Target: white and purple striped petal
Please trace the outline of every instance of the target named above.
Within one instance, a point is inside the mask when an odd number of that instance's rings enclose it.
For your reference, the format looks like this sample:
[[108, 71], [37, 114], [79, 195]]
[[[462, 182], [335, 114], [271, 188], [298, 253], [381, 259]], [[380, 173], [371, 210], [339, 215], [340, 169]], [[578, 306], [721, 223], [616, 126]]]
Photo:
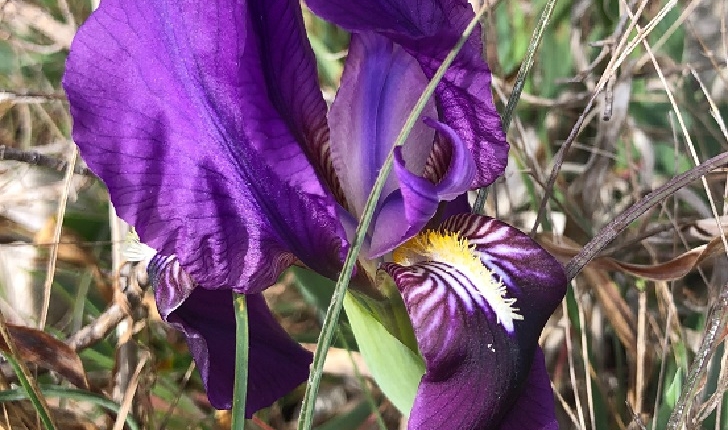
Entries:
[[549, 382], [538, 347], [538, 338], [547, 319], [559, 304], [566, 291], [566, 280], [561, 264], [525, 234], [497, 220], [480, 215], [464, 214], [446, 219], [435, 232], [426, 232], [394, 251], [394, 262], [382, 266], [394, 279], [403, 296], [426, 367], [410, 417], [409, 428], [422, 430], [447, 428], [470, 429], [515, 429], [521, 422], [523, 430], [549, 429], [555, 422], [551, 391], [542, 381]]

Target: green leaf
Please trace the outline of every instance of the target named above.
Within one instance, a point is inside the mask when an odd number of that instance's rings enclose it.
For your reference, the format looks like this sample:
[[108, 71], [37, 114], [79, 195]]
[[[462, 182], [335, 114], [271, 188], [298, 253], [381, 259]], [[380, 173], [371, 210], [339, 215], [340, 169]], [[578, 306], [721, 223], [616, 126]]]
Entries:
[[674, 376], [672, 381], [665, 392], [664, 399], [666, 405], [670, 408], [674, 408], [681, 394], [683, 381], [682, 380], [682, 369], [678, 368]]
[[244, 430], [245, 426], [245, 409], [247, 389], [248, 371], [248, 350], [249, 342], [248, 319], [248, 313], [245, 294], [241, 294], [233, 293], [236, 323], [236, 335], [235, 368], [234, 386], [232, 412], [232, 430]]
[[362, 296], [348, 291], [344, 299], [344, 306], [361, 353], [377, 383], [384, 393], [403, 414], [407, 416], [412, 407], [419, 383], [425, 370], [423, 359], [415, 352], [392, 335], [382, 324], [371, 304], [371, 300], [364, 300]]
[[[654, 423], [654, 426], [649, 426], [650, 430], [665, 429], [672, 413], [681, 395], [683, 382], [683, 369], [671, 361], [667, 364], [664, 382], [671, 381], [664, 390], [659, 408], [656, 412], [657, 418]], [[671, 379], [669, 375], [674, 372]]]
[[329, 430], [352, 429], [360, 428], [372, 414], [369, 403], [365, 400], [360, 402], [359, 404], [347, 413], [338, 416], [315, 428], [315, 430]]

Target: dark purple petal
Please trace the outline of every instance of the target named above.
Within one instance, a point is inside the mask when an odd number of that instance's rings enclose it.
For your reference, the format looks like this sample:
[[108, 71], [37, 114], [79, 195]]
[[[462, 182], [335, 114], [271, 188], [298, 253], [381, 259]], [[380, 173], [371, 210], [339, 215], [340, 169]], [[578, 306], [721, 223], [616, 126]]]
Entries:
[[[163, 319], [185, 334], [188, 346], [200, 373], [211, 404], [218, 409], [231, 409], [233, 386], [235, 374], [235, 336], [236, 328], [232, 292], [228, 290], [207, 290], [194, 284], [187, 274], [182, 270], [174, 257], [162, 257], [158, 255], [151, 262], [149, 268], [150, 277], [154, 286], [158, 309]], [[312, 354], [293, 341], [274, 318], [261, 294], [251, 294], [246, 296], [249, 315], [249, 347], [248, 389], [246, 405], [246, 417], [251, 417], [257, 410], [270, 406], [273, 402], [307, 380]]]
[[325, 107], [318, 90], [312, 56], [305, 35], [298, 0], [255, 2], [220, 0], [202, 3], [189, 0], [105, 0], [77, 34], [70, 53], [64, 83], [74, 119], [74, 138], [87, 164], [108, 185], [110, 196], [121, 217], [135, 226], [142, 240], [164, 255], [175, 255], [194, 281], [207, 288], [233, 288], [240, 292], [258, 292], [270, 285], [295, 256], [314, 269], [330, 276], [336, 273], [345, 248], [344, 233], [336, 217], [335, 203], [320, 181], [306, 154], [320, 151], [327, 134], [324, 121]]
[[[425, 360], [426, 368], [410, 417], [409, 429], [498, 429], [507, 413], [519, 402], [539, 401], [542, 405], [529, 405], [526, 410], [536, 410], [548, 405], [543, 394], [521, 397], [526, 383], [540, 384], [542, 375], [538, 369], [529, 377], [542, 328], [565, 294], [566, 280], [561, 264], [522, 232], [501, 222], [484, 216], [465, 214], [446, 219], [440, 227], [439, 233], [458, 233], [459, 239], [466, 239], [474, 259], [457, 258], [456, 248], [442, 248], [432, 254], [409, 260], [386, 264], [382, 267], [393, 277], [401, 292], [414, 328], [420, 350]], [[504, 307], [505, 302], [492, 299], [493, 289], [485, 286], [502, 280], [506, 288], [504, 299], [516, 299], [515, 303]], [[487, 281], [474, 278], [473, 266], [465, 266], [462, 261], [475, 261], [477, 267], [485, 266], [490, 273]], [[539, 419], [523, 423], [541, 424]], [[403, 248], [412, 249], [409, 241]], [[522, 427], [527, 430], [541, 427]]]
[[[365, 2], [355, 2], [348, 0], [307, 0], [308, 6], [318, 15], [353, 32], [375, 32], [386, 36], [401, 46], [417, 60], [428, 79], [432, 77], [448, 53], [454, 46], [474, 14], [467, 0], [373, 0]], [[477, 29], [471, 35], [436, 89], [437, 104], [443, 121], [455, 130], [471, 151], [477, 167], [477, 174], [472, 184], [473, 188], [488, 185], [504, 172], [507, 161], [508, 145], [492, 98], [490, 70], [482, 57], [483, 50], [480, 33]]]
[[[445, 202], [443, 205], [444, 207], [441, 212], [442, 213], [438, 212], [438, 219], [443, 220], [455, 215], [470, 213], [472, 210], [471, 206], [468, 200], [468, 194], [464, 194], [449, 202]], [[439, 221], [437, 224], [439, 225]]]
[[435, 214], [441, 201], [455, 199], [467, 191], [475, 173], [475, 166], [466, 146], [450, 127], [426, 117], [424, 122], [446, 137], [451, 147], [451, 156], [445, 176], [436, 184], [410, 170], [403, 156], [403, 148], [397, 147], [394, 151], [394, 172], [398, 180], [400, 189], [391, 194], [382, 204], [375, 218], [372, 233], [370, 256], [379, 256], [388, 252], [423, 229]]
[[528, 378], [522, 387], [520, 395], [504, 418], [500, 426], [500, 430], [558, 430], [559, 426], [555, 414], [555, 407], [553, 393], [542, 350], [539, 346], [534, 354], [534, 358]]
[[[418, 64], [410, 55], [387, 39], [374, 33], [352, 35], [350, 46], [339, 90], [329, 113], [331, 136], [332, 161], [352, 212], [358, 220], [381, 168], [409, 114], [427, 83], [426, 79]], [[434, 131], [421, 122], [417, 122], [403, 148], [403, 156], [411, 170], [417, 174], [421, 174], [432, 148]], [[398, 187], [396, 179], [390, 176], [381, 194], [384, 198]], [[428, 115], [437, 115], [434, 103], [429, 103], [424, 111]]]

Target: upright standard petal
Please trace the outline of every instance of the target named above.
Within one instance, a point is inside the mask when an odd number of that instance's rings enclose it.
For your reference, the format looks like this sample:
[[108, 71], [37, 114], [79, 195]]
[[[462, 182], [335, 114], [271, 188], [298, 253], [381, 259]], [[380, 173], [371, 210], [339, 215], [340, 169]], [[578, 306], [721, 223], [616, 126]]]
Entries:
[[[180, 266], [176, 258], [156, 255], [150, 263], [149, 270], [160, 313], [164, 320], [185, 334], [189, 349], [200, 372], [210, 402], [216, 409], [230, 409], [232, 405], [233, 385], [235, 374], [235, 336], [236, 328], [232, 292], [228, 290], [207, 290], [195, 288], [195, 284]], [[249, 313], [249, 360], [246, 417], [251, 417], [257, 410], [270, 406], [273, 402], [305, 381], [308, 376], [312, 355], [291, 339], [274, 318], [261, 294], [251, 294], [246, 296]]]
[[[270, 285], [295, 256], [319, 272], [330, 275], [336, 273], [346, 246], [343, 230], [336, 217], [335, 202], [316, 175], [308, 157], [320, 149], [326, 137], [325, 108], [317, 86], [313, 60], [305, 34], [298, 0], [243, 1], [219, 0], [201, 3], [189, 0], [106, 0], [80, 29], [72, 46], [64, 81], [74, 119], [74, 138], [90, 168], [108, 185], [110, 196], [121, 217], [135, 226], [142, 240], [164, 255], [177, 255], [183, 268], [204, 288], [233, 288], [240, 292], [258, 292]], [[310, 142], [304, 151], [299, 142]]]
[[[329, 114], [332, 140], [331, 144], [332, 160], [352, 213], [356, 219], [360, 217], [371, 189], [400, 131], [426, 84], [426, 79], [420, 67], [412, 56], [388, 39], [375, 33], [358, 33], [353, 35], [340, 87]], [[421, 230], [434, 215], [441, 200], [451, 200], [468, 190], [475, 174], [475, 166], [467, 147], [450, 127], [428, 117], [423, 121], [418, 121], [404, 144], [395, 149], [395, 174], [389, 177], [383, 188], [371, 232], [370, 256], [375, 257], [387, 252]], [[441, 161], [448, 163], [440, 177], [425, 177], [425, 170], [432, 159], [436, 132], [440, 148], [447, 147], [446, 151], [436, 152], [450, 158]], [[434, 103], [427, 103], [424, 113], [431, 116], [438, 115]]]
[[[502, 222], [484, 216], [465, 214], [446, 219], [437, 231], [423, 232], [394, 251], [394, 262], [382, 266], [392, 276], [402, 293], [426, 367], [410, 417], [409, 429], [498, 429], [509, 423], [522, 423], [524, 430], [546, 429], [553, 421], [553, 400], [550, 392], [543, 389], [543, 380], [548, 377], [537, 353], [539, 335], [546, 321], [565, 295], [566, 281], [561, 264], [526, 235]], [[523, 417], [517, 421], [508, 418], [511, 408], [527, 403], [519, 412], [544, 416]]]
[[[375, 32], [385, 36], [402, 47], [416, 59], [428, 80], [432, 77], [448, 53], [454, 46], [474, 14], [467, 0], [373, 0], [365, 2], [354, 2], [347, 0], [307, 0], [308, 6], [318, 15], [353, 32]], [[477, 168], [477, 173], [471, 185], [472, 188], [488, 185], [504, 172], [507, 161], [508, 145], [492, 98], [490, 70], [482, 57], [483, 48], [479, 31], [475, 30], [471, 35], [436, 89], [436, 98], [441, 120], [455, 130], [470, 150]]]
[[[332, 162], [347, 198], [350, 210], [356, 219], [360, 218], [367, 199], [381, 168], [409, 114], [427, 83], [424, 74], [413, 57], [386, 38], [373, 33], [352, 35], [341, 84], [328, 116], [331, 130], [331, 144]], [[433, 144], [434, 130], [418, 120], [403, 147], [401, 156], [407, 163], [407, 167], [416, 175], [422, 174]], [[389, 176], [381, 195], [383, 199], [400, 187], [395, 177]], [[427, 103], [424, 115], [437, 116], [434, 103]]]
[[437, 122], [427, 117], [424, 122], [438, 131], [438, 137], [445, 136], [449, 149], [448, 154], [450, 158], [444, 175], [435, 184], [429, 178], [412, 173], [403, 156], [403, 148], [394, 148], [394, 171], [400, 188], [385, 199], [375, 216], [371, 244], [370, 255], [379, 256], [388, 252], [422, 230], [430, 221], [436, 213], [441, 202], [455, 200], [466, 192], [475, 174], [475, 167], [466, 147], [454, 131], [444, 124]]

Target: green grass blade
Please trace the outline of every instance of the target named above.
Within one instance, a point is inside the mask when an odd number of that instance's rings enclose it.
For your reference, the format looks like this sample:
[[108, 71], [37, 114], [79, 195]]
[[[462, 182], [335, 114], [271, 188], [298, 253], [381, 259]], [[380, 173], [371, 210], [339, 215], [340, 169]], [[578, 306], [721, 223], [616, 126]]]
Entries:
[[246, 301], [246, 296], [242, 294], [233, 293], [236, 323], [235, 371], [232, 414], [232, 430], [244, 430], [245, 426], [245, 410], [248, 379], [249, 345], [248, 312]]

